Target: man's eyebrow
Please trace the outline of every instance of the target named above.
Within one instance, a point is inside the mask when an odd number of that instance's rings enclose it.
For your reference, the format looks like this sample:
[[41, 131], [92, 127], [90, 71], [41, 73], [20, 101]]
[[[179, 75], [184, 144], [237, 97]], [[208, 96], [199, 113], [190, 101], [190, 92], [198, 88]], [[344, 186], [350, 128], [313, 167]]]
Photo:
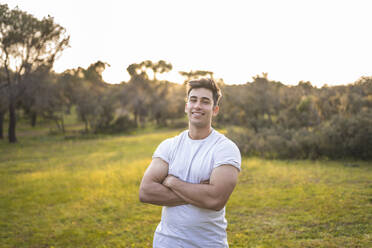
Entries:
[[[208, 97], [201, 97], [201, 100], [204, 101], [211, 101], [213, 100]], [[189, 99], [198, 99], [198, 97], [196, 96], [190, 96]]]

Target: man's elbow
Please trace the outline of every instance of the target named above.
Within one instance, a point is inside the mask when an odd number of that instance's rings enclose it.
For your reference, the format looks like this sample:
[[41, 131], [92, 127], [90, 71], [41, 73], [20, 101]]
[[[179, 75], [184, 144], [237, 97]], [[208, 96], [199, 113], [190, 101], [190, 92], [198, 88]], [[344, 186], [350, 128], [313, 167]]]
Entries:
[[148, 196], [146, 192], [146, 188], [142, 186], [141, 185], [139, 192], [139, 201], [143, 203], [148, 203]]
[[146, 197], [145, 197], [143, 193], [142, 195], [140, 191], [139, 196], [139, 201], [143, 203], [146, 203]]
[[208, 209], [216, 211], [218, 211], [222, 210], [225, 206], [226, 202], [222, 200], [218, 199], [213, 199], [208, 205]]
[[218, 211], [222, 210], [225, 206], [224, 204], [219, 204], [215, 206], [214, 206], [213, 210]]

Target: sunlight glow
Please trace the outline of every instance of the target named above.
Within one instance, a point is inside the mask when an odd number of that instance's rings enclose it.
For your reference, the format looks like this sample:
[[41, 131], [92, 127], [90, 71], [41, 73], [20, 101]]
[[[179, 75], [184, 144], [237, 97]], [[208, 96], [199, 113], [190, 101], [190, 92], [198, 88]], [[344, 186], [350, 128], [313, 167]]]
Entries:
[[182, 1], [163, 0], [159, 1], [115, 1], [111, 0], [90, 2], [80, 1], [4, 0], [12, 8], [16, 6], [40, 18], [49, 15], [55, 17], [56, 22], [66, 28], [71, 37], [71, 47], [64, 51], [54, 68], [58, 73], [70, 68], [85, 67], [99, 60], [111, 65], [103, 74], [105, 81], [112, 83], [118, 83], [130, 79], [126, 69], [130, 64], [150, 60], [154, 61], [163, 60], [172, 63], [173, 69], [169, 74], [158, 77], [177, 82], [184, 81], [177, 71], [204, 70], [213, 71], [216, 77], [223, 78], [226, 83], [244, 83], [251, 80], [253, 76], [267, 71], [270, 80], [280, 81], [285, 84], [297, 84], [300, 80], [309, 81], [316, 86], [352, 83], [362, 76], [371, 76], [372, 60], [372, 34], [369, 30], [372, 17], [369, 12], [372, 2], [359, 0], [353, 1], [257, 1], [198, 1], [194, 0]]

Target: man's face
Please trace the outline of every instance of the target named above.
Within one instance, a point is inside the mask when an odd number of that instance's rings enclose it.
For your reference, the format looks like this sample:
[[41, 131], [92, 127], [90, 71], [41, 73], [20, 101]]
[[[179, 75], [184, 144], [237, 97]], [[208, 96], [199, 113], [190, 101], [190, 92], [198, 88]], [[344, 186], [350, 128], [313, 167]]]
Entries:
[[211, 90], [204, 88], [195, 88], [190, 91], [187, 102], [185, 108], [185, 112], [187, 113], [190, 124], [196, 127], [206, 127], [211, 126], [212, 117], [218, 115], [219, 106], [214, 106], [213, 101], [213, 94]]

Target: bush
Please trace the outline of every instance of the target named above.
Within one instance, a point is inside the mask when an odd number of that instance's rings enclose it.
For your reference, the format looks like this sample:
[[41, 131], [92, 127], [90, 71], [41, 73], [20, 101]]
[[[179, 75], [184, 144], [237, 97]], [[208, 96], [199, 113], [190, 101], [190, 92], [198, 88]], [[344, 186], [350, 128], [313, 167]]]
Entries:
[[343, 116], [335, 116], [329, 121], [321, 124], [314, 128], [288, 129], [283, 129], [279, 127], [259, 129], [257, 133], [248, 128], [228, 128], [227, 135], [236, 143], [243, 154], [268, 158], [275, 158], [314, 159], [325, 157], [335, 159], [345, 158], [364, 159], [372, 159], [372, 117], [371, 113], [358, 113], [354, 118], [350, 118]]
[[111, 134], [116, 133], [127, 133], [135, 129], [137, 126], [135, 121], [131, 119], [126, 115], [118, 118], [111, 124], [97, 128], [95, 131], [95, 133], [107, 133]]
[[188, 127], [188, 121], [184, 116], [183, 118], [173, 119], [169, 122], [167, 123], [167, 127], [169, 128], [180, 129], [182, 128], [183, 129]]
[[361, 159], [372, 159], [372, 114], [362, 112], [351, 118], [343, 116], [337, 116], [333, 118], [327, 123], [320, 128], [320, 149], [331, 158], [340, 158], [351, 157]]

